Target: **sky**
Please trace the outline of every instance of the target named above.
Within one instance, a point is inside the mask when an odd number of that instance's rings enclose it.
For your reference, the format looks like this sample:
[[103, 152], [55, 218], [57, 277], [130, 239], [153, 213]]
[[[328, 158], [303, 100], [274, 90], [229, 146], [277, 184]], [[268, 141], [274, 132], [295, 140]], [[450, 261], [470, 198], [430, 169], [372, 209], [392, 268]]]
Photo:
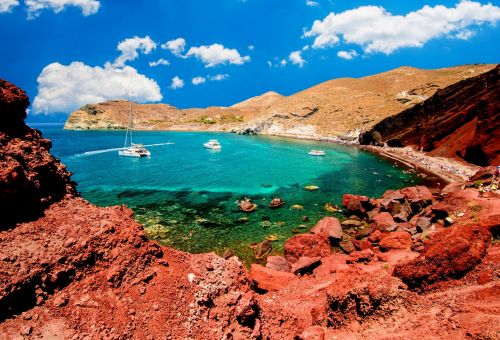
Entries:
[[113, 99], [128, 99], [138, 102], [163, 102], [182, 108], [230, 105], [271, 90], [284, 95], [289, 95], [328, 80], [343, 77], [360, 77], [382, 72], [402, 66], [425, 68], [438, 68], [471, 63], [500, 63], [500, 3], [477, 0], [434, 1], [316, 0], [151, 0], [0, 0], [0, 78], [10, 81], [27, 91], [31, 101], [28, 122], [62, 122], [74, 110], [83, 105]]

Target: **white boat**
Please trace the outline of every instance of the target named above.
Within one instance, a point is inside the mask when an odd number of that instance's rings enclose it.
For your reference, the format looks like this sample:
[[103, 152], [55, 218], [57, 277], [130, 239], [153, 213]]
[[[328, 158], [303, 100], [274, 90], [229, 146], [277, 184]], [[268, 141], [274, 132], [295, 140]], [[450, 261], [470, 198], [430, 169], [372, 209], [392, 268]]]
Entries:
[[209, 140], [208, 142], [203, 144], [205, 148], [211, 149], [215, 149], [217, 150], [221, 149], [221, 145], [220, 144], [217, 140], [213, 139], [214, 140]]
[[126, 135], [125, 139], [124, 148], [118, 151], [119, 156], [132, 157], [147, 157], [151, 156], [150, 151], [145, 148], [144, 145], [140, 144], [133, 143], [133, 135], [132, 133], [133, 129], [132, 106], [132, 102], [130, 102], [128, 126], [127, 127]]
[[312, 150], [307, 154], [314, 156], [325, 156], [326, 154], [326, 152], [322, 150]]

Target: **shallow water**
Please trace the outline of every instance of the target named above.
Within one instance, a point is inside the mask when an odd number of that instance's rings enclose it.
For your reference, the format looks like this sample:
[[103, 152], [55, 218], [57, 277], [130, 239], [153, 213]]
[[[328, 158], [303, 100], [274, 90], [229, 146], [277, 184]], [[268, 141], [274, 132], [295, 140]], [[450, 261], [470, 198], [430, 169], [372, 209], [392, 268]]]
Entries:
[[[377, 156], [352, 147], [325, 143], [259, 136], [242, 136], [224, 133], [186, 132], [135, 132], [135, 141], [147, 144], [175, 143], [148, 147], [153, 157], [137, 159], [118, 156], [117, 151], [99, 152], [119, 148], [123, 143], [124, 131], [64, 131], [60, 125], [35, 126], [53, 141], [53, 153], [67, 165], [83, 196], [93, 203], [101, 206], [125, 204], [134, 210], [137, 218], [144, 225], [149, 236], [166, 245], [190, 252], [214, 251], [221, 253], [229, 249], [247, 263], [255, 261], [249, 245], [263, 240], [271, 233], [279, 238], [273, 244], [273, 253], [280, 253], [284, 241], [298, 231], [304, 232], [328, 213], [324, 209], [325, 203], [340, 204], [343, 192], [379, 197], [385, 190], [398, 188], [422, 182], [416, 174], [406, 173], [392, 163]], [[254, 212], [247, 214], [239, 211], [235, 201], [246, 197], [252, 198], [259, 208]], [[202, 144], [210, 139], [218, 139], [223, 148], [220, 152], [204, 149]], [[268, 208], [269, 200], [278, 195], [288, 203], [275, 211]], [[307, 154], [312, 148], [326, 150], [327, 157], [314, 157]], [[319, 186], [320, 190], [311, 192], [303, 189], [307, 185]], [[290, 209], [293, 204], [303, 205], [303, 210]], [[303, 216], [307, 216], [309, 221], [303, 222]]]

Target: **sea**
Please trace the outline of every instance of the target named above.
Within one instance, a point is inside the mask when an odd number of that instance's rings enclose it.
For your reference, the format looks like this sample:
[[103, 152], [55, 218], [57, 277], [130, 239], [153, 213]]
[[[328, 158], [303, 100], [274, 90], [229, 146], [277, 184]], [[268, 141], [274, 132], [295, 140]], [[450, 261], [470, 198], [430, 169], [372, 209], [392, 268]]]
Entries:
[[[267, 136], [247, 136], [227, 133], [143, 131], [134, 133], [134, 142], [148, 145], [152, 157], [144, 158], [119, 157], [117, 149], [124, 146], [125, 131], [78, 131], [64, 130], [62, 124], [32, 124], [53, 142], [52, 153], [62, 161], [73, 174], [72, 179], [78, 183], [78, 190], [85, 199], [99, 206], [126, 205], [134, 211], [136, 219], [143, 224], [147, 235], [164, 245], [194, 253], [213, 251], [221, 255], [235, 254], [247, 264], [261, 261], [255, 257], [251, 246], [266, 239], [272, 239], [272, 254], [282, 254], [283, 242], [298, 232], [306, 232], [325, 216], [345, 217], [339, 212], [330, 213], [325, 210], [325, 204], [341, 205], [342, 195], [348, 193], [379, 197], [388, 189], [396, 189], [425, 182], [421, 175], [404, 169], [390, 161], [352, 146]], [[236, 202], [247, 197], [259, 206], [254, 212], [246, 213], [240, 211]], [[202, 144], [211, 139], [217, 139], [223, 147], [220, 151], [205, 149]], [[269, 209], [268, 204], [274, 197], [279, 197], [287, 203], [278, 209]], [[326, 151], [325, 157], [307, 155], [312, 148]], [[310, 185], [318, 186], [320, 190], [308, 191], [303, 188]]]

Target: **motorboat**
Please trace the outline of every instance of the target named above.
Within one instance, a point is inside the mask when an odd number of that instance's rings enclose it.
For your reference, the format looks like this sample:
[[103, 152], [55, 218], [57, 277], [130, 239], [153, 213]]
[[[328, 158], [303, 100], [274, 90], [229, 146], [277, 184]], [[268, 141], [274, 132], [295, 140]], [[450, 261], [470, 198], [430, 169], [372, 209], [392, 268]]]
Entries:
[[219, 142], [215, 139], [211, 140], [207, 141], [209, 142], [203, 144], [205, 148], [218, 150], [221, 149], [221, 146]]
[[151, 156], [151, 155], [150, 151], [145, 148], [142, 144], [133, 144], [133, 142], [130, 146], [123, 149], [118, 152], [120, 156], [135, 157], [147, 157]]
[[311, 150], [308, 154], [312, 156], [325, 156], [326, 154], [326, 152], [322, 150]]
[[124, 144], [124, 148], [118, 151], [119, 156], [132, 157], [148, 157], [152, 155], [149, 150], [145, 148], [144, 144], [139, 144], [133, 143], [133, 121], [132, 106], [132, 102], [130, 102], [128, 122]]

